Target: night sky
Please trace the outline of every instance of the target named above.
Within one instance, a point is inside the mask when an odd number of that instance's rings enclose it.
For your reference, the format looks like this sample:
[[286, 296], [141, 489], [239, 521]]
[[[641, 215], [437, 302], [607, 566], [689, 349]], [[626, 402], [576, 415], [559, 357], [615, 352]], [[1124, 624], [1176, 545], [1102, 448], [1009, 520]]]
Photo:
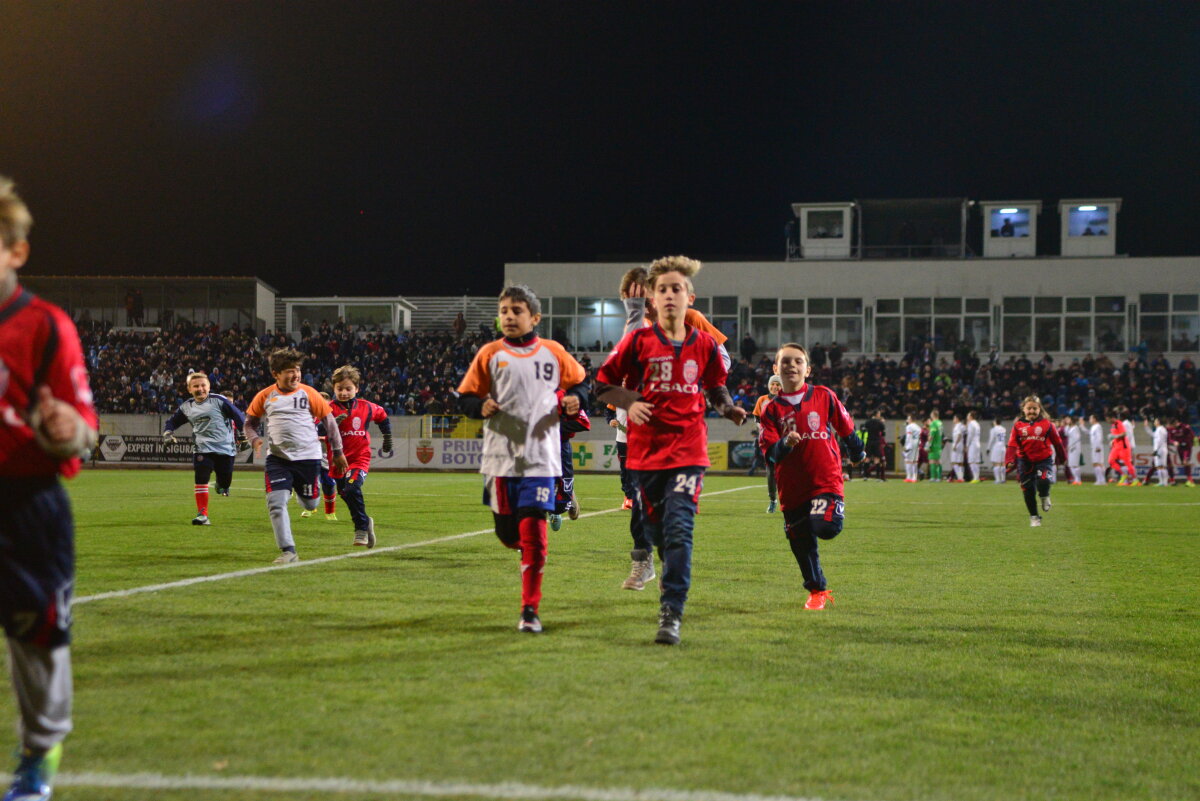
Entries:
[[1200, 172], [1200, 3], [856, 3], [510, 2], [435, 0], [428, 2], [84, 2], [5, 4], [0, 35], [0, 171], [15, 177], [36, 218], [30, 274], [257, 275], [287, 294], [491, 294], [500, 288], [504, 262], [645, 259], [679, 251], [702, 257], [781, 258], [790, 202], [902, 197], [1045, 200], [1050, 216], [1059, 197], [1122, 197], [1117, 251], [1138, 255], [1200, 255], [1197, 195]]

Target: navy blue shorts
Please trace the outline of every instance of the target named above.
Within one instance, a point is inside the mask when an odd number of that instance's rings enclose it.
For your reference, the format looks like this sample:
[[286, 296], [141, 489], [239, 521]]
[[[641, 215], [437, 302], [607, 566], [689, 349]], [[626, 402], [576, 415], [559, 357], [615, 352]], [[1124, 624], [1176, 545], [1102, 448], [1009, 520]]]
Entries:
[[207, 484], [212, 473], [216, 473], [218, 488], [228, 488], [231, 484], [235, 456], [215, 453], [195, 453], [194, 458], [194, 479], [196, 484]]
[[532, 509], [550, 512], [554, 509], [555, 477], [485, 477], [483, 503], [490, 506], [494, 514], [507, 515], [515, 514], [518, 509]]
[[1019, 483], [1022, 489], [1034, 486], [1035, 482], [1040, 479], [1048, 482], [1055, 468], [1050, 458], [1037, 462], [1031, 462], [1024, 459], [1017, 459], [1017, 474]]
[[5, 478], [0, 496], [0, 624], [9, 638], [49, 648], [67, 644], [70, 638], [70, 606], [74, 577], [74, 535], [72, 517], [68, 496], [56, 478], [16, 479]]
[[298, 496], [306, 498], [316, 498], [318, 494], [318, 479], [321, 463], [319, 459], [293, 461], [280, 458], [272, 454], [267, 456], [265, 468], [266, 491], [295, 490]]
[[806, 502], [795, 509], [784, 509], [785, 530], [790, 539], [797, 535], [811, 534], [821, 539], [833, 539], [844, 529], [844, 498], [832, 493], [824, 493]]

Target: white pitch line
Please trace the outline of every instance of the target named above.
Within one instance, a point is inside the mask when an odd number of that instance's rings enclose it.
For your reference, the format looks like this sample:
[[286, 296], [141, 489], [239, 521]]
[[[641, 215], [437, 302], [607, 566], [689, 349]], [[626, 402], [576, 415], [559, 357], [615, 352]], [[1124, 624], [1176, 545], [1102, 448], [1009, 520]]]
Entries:
[[[177, 581], [81, 596], [73, 599], [72, 606], [106, 599], [127, 597], [138, 594], [153, 592], [267, 573], [279, 570], [291, 569], [357, 558], [433, 545], [494, 532], [492, 527], [418, 542], [358, 551], [326, 557], [283, 564], [190, 578]], [[700, 497], [707, 497], [754, 488], [752, 485], [704, 493]], [[581, 514], [580, 519], [621, 511], [620, 506]]]
[[159, 790], [235, 790], [286, 793], [332, 793], [350, 795], [384, 795], [429, 797], [464, 796], [488, 799], [514, 799], [520, 801], [559, 799], [566, 801], [821, 801], [811, 797], [728, 793], [718, 791], [666, 789], [601, 788], [567, 785], [553, 787], [508, 782], [497, 784], [403, 780], [387, 780], [375, 781], [338, 778], [275, 778], [244, 776], [166, 776], [158, 774], [63, 773], [56, 778], [56, 786], [89, 787]]

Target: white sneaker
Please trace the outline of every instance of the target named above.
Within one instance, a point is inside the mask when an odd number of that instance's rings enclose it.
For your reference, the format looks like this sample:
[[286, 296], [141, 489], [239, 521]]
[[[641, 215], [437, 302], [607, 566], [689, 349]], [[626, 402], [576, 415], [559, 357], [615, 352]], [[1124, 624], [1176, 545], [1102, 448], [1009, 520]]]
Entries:
[[622, 589], [638, 591], [644, 590], [646, 583], [656, 578], [652, 553], [638, 550], [632, 554], [646, 553], [645, 559], [632, 558], [629, 576], [622, 585]]
[[304, 509], [300, 513], [300, 517], [305, 518], [310, 518], [314, 514], [313, 510]]
[[293, 551], [283, 551], [277, 558], [273, 560], [273, 564], [287, 564], [299, 561], [298, 555]]
[[1042, 518], [1036, 515], [1032, 515], [1030, 521], [1031, 527], [1040, 527], [1042, 524]]
[[368, 547], [368, 531], [356, 531], [354, 535], [353, 545], [360, 547]]
[[1043, 511], [1049, 511], [1052, 505], [1049, 495], [1041, 498], [1041, 507]]
[[370, 549], [374, 548], [376, 543], [376, 538], [373, 518], [368, 517], [367, 542], [366, 547]]

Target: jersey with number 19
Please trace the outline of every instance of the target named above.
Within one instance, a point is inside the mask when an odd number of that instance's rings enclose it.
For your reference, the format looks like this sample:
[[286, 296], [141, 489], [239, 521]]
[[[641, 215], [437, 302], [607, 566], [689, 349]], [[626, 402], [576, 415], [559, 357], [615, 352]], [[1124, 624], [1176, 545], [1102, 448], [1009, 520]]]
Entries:
[[724, 386], [727, 375], [716, 341], [710, 334], [686, 325], [683, 342], [672, 342], [658, 325], [628, 332], [597, 373], [597, 381], [640, 391], [642, 399], [654, 405], [653, 415], [647, 423], [638, 425], [629, 420], [627, 467], [636, 470], [662, 470], [688, 466], [706, 467], [710, 465], [707, 444], [707, 427], [704, 421], [706, 402], [703, 390]]
[[266, 437], [270, 454], [289, 461], [318, 460], [322, 459], [322, 451], [315, 425], [330, 413], [328, 402], [313, 388], [302, 383], [292, 392], [283, 392], [276, 384], [260, 391], [254, 398], [247, 409], [247, 415], [263, 419], [266, 424]]
[[515, 345], [502, 339], [483, 345], [476, 354], [458, 389], [458, 393], [493, 399], [501, 409], [485, 420], [481, 474], [494, 477], [557, 477], [561, 475], [561, 445], [559, 427], [559, 404], [564, 391], [582, 382], [586, 376], [584, 368], [556, 341], [535, 337], [525, 345]]

